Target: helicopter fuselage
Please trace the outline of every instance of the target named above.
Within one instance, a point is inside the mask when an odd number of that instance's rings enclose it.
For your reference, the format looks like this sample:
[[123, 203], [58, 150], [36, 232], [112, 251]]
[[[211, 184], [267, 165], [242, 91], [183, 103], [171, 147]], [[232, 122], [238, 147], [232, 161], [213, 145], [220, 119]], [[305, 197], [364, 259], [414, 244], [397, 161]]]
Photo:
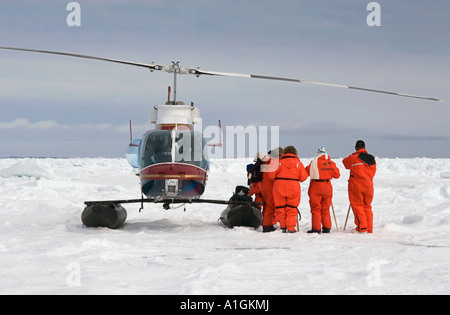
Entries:
[[156, 125], [155, 129], [145, 133], [141, 140], [133, 140], [130, 144], [127, 151], [127, 158], [131, 166], [139, 169], [139, 174], [142, 193], [149, 198], [155, 199], [174, 198], [172, 199], [199, 198], [205, 190], [209, 167], [209, 162], [207, 156], [206, 143], [201, 132], [194, 130], [193, 125], [199, 117], [199, 112], [197, 108], [179, 102], [175, 104], [168, 104], [156, 106], [152, 109], [150, 116], [150, 122]]

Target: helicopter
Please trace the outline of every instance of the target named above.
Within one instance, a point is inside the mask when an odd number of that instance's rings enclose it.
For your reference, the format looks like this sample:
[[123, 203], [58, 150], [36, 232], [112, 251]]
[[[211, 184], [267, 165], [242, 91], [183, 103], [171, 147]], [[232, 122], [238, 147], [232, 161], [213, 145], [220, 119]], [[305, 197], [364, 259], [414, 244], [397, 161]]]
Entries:
[[194, 125], [200, 118], [200, 113], [198, 108], [191, 104], [187, 105], [183, 102], [176, 99], [177, 75], [194, 75], [198, 77], [202, 75], [274, 80], [297, 83], [309, 84], [387, 94], [397, 96], [442, 102], [447, 100], [430, 97], [352, 86], [273, 76], [224, 72], [203, 70], [199, 68], [187, 68], [181, 67], [178, 61], [168, 66], [151, 63], [150, 64], [65, 52], [0, 46], [0, 49], [34, 53], [49, 54], [102, 61], [146, 68], [151, 72], [160, 71], [173, 74], [173, 92], [169, 86], [167, 101], [163, 104], [154, 106], [150, 111], [150, 123], [155, 124], [155, 129], [147, 131], [140, 139], [133, 139], [130, 120], [130, 141], [125, 154], [128, 163], [139, 171], [141, 198], [133, 199], [98, 201], [85, 201], [85, 207], [81, 216], [83, 224], [88, 227], [100, 227], [118, 228], [125, 222], [127, 215], [126, 211], [121, 204], [130, 203], [142, 203], [139, 211], [143, 209], [143, 204], [147, 202], [154, 203], [163, 203], [163, 209], [169, 209], [172, 203], [206, 203], [225, 204], [231, 206], [259, 206], [255, 202], [232, 200], [213, 200], [200, 198], [205, 190], [209, 169], [209, 162], [206, 149], [207, 145], [222, 146], [221, 142], [217, 144], [208, 144], [201, 131], [195, 130]]

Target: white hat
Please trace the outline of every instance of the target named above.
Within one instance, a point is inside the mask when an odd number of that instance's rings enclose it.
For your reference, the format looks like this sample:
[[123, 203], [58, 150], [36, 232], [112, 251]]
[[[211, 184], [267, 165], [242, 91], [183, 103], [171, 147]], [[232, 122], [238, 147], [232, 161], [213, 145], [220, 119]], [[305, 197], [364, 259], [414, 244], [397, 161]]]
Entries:
[[318, 148], [317, 153], [326, 153], [326, 148], [323, 146], [322, 146]]
[[258, 152], [255, 156], [254, 160], [252, 161], [257, 162], [258, 159], [262, 160], [264, 156], [265, 155], [261, 152]]

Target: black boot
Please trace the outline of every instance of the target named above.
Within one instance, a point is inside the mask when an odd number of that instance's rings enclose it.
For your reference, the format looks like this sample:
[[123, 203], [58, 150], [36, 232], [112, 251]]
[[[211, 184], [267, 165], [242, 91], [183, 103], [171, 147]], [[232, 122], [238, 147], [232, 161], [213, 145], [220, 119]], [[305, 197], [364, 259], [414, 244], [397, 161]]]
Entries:
[[263, 230], [262, 231], [263, 233], [275, 231], [276, 230], [274, 226], [273, 225], [269, 225], [267, 226], [263, 226]]
[[322, 233], [330, 233], [331, 229], [326, 228], [322, 228]]
[[312, 233], [316, 233], [321, 234], [321, 231], [320, 230], [316, 230], [313, 229], [309, 230], [306, 232], [311, 234]]

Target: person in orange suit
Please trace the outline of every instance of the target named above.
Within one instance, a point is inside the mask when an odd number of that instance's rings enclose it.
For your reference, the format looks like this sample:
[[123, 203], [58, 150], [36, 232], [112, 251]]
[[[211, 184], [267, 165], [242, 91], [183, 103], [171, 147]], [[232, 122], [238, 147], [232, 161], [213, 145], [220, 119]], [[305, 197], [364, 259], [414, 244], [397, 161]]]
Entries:
[[306, 171], [310, 177], [310, 185], [308, 191], [312, 220], [312, 229], [306, 232], [311, 233], [329, 233], [331, 230], [332, 223], [329, 209], [332, 203], [333, 189], [331, 182], [331, 179], [340, 177], [340, 172], [338, 168], [328, 155], [324, 147], [320, 147], [314, 160], [306, 167]]
[[373, 221], [372, 202], [374, 194], [373, 179], [376, 172], [376, 162], [374, 156], [369, 154], [366, 149], [364, 141], [358, 140], [355, 145], [356, 152], [343, 159], [343, 163], [346, 169], [350, 169], [350, 175], [348, 189], [349, 200], [354, 214], [355, 219], [356, 229], [352, 230], [352, 233], [373, 233]]
[[275, 173], [275, 181], [273, 189], [273, 195], [276, 212], [276, 217], [283, 232], [296, 233], [296, 228], [298, 211], [297, 207], [299, 206], [301, 197], [301, 191], [300, 182], [304, 181], [309, 177], [302, 163], [297, 156], [297, 149], [293, 146], [287, 146], [284, 150], [279, 162], [279, 166]]
[[262, 224], [263, 228], [263, 232], [271, 232], [275, 230], [274, 224], [276, 224], [275, 213], [275, 208], [273, 194], [273, 189], [275, 178], [275, 171], [277, 170], [279, 162], [279, 158], [283, 153], [283, 149], [279, 147], [271, 150], [268, 153], [263, 159], [263, 164], [261, 169], [262, 173], [261, 191], [263, 199], [263, 220]]

